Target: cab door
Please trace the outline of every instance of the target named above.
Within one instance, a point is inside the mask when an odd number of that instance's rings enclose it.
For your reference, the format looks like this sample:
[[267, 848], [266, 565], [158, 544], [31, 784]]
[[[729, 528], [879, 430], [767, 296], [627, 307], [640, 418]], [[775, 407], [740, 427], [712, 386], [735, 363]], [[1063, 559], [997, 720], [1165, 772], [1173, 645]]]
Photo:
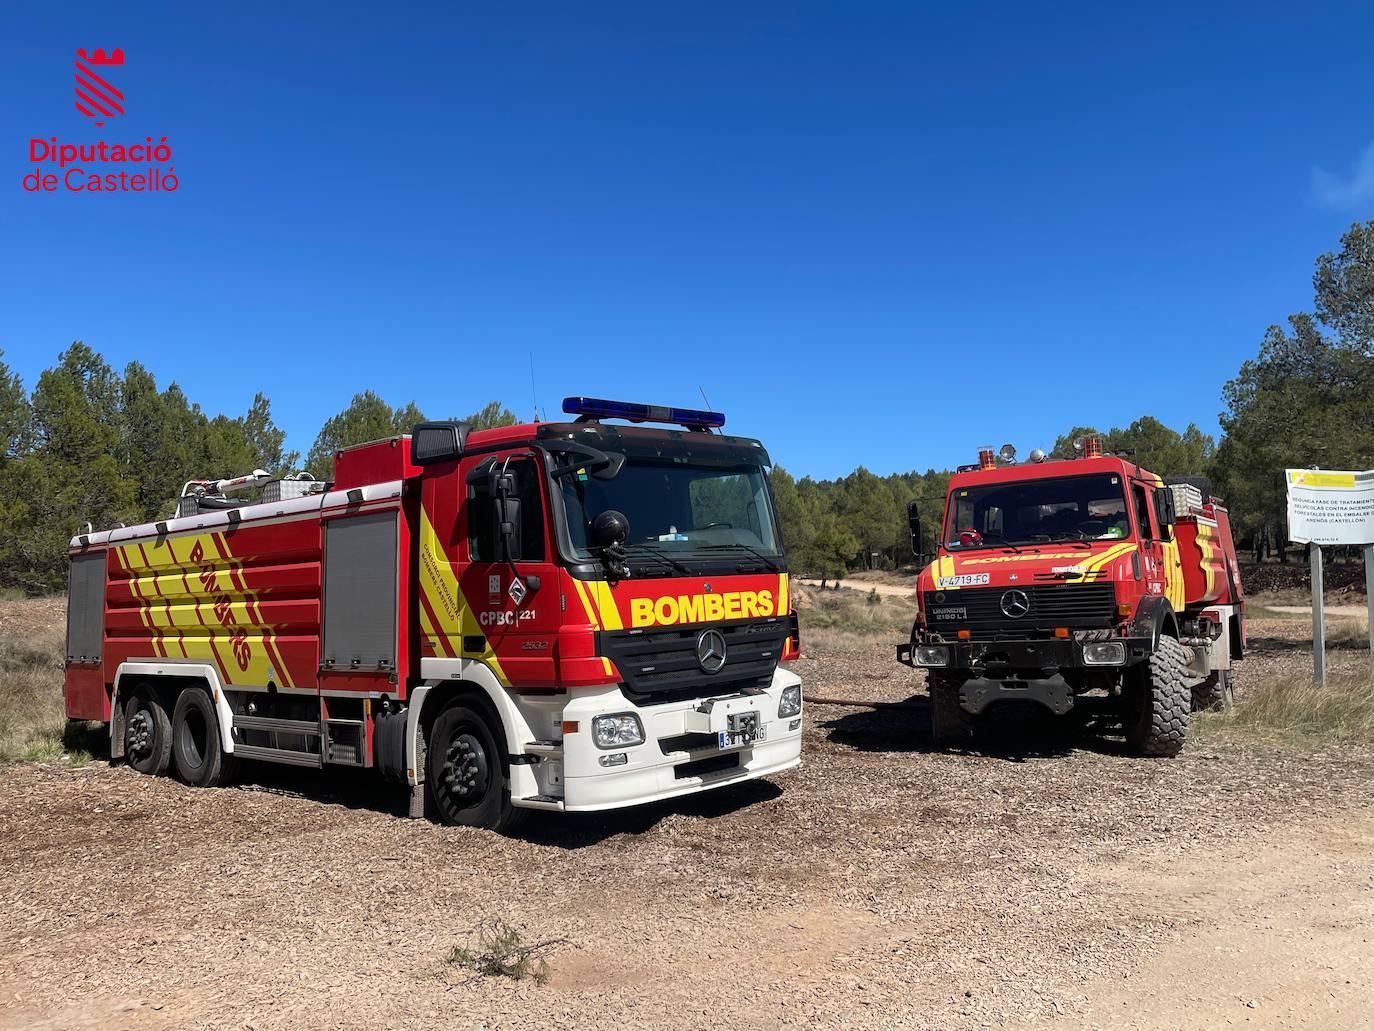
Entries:
[[1168, 583], [1163, 543], [1160, 538], [1160, 530], [1155, 517], [1153, 498], [1153, 486], [1137, 480], [1130, 480], [1131, 501], [1137, 528], [1139, 542], [1142, 574], [1146, 593], [1153, 595], [1166, 595]]
[[543, 461], [529, 450], [516, 449], [463, 462], [465, 491], [463, 528], [467, 562], [460, 575], [461, 595], [469, 612], [464, 620], [463, 658], [484, 660], [506, 687], [533, 689], [556, 687], [555, 649], [562, 613]]

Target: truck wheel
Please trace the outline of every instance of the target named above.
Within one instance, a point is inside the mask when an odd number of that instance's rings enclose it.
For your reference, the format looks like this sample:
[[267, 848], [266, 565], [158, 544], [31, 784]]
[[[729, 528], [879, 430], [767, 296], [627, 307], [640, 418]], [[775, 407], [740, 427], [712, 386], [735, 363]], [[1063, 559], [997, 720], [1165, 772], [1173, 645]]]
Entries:
[[959, 702], [959, 683], [928, 673], [928, 687], [930, 698], [932, 743], [938, 749], [967, 746], [973, 742], [976, 717], [962, 708]]
[[204, 689], [188, 687], [179, 693], [172, 718], [173, 757], [178, 775], [189, 785], [202, 787], [223, 785], [231, 779], [236, 769], [235, 758], [222, 750], [218, 717], [209, 695]]
[[1214, 670], [1206, 679], [1192, 689], [1192, 711], [1229, 710], [1234, 702], [1234, 691], [1232, 671], [1228, 669]]
[[431, 731], [426, 751], [426, 780], [438, 819], [444, 824], [479, 827], [500, 832], [510, 832], [522, 821], [525, 813], [512, 806], [507, 761], [488, 718], [475, 707], [460, 702], [449, 707], [438, 716]]
[[169, 767], [172, 753], [172, 731], [171, 722], [164, 707], [146, 687], [139, 686], [131, 693], [125, 706], [124, 737], [125, 755], [129, 766], [137, 772], [148, 775], [163, 775]]
[[1175, 638], [1164, 636], [1147, 662], [1130, 671], [1123, 691], [1124, 721], [1127, 742], [1136, 753], [1147, 756], [1172, 757], [1181, 752], [1187, 732], [1192, 695], [1187, 676], [1187, 653]]

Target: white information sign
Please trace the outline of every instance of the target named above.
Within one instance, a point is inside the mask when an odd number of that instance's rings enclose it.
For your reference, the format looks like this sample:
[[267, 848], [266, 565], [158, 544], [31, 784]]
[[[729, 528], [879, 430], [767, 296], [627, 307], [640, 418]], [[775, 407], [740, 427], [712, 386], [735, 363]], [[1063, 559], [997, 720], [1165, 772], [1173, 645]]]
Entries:
[[1313, 543], [1321, 546], [1374, 544], [1374, 471], [1290, 470], [1286, 471], [1288, 536], [1295, 543]]

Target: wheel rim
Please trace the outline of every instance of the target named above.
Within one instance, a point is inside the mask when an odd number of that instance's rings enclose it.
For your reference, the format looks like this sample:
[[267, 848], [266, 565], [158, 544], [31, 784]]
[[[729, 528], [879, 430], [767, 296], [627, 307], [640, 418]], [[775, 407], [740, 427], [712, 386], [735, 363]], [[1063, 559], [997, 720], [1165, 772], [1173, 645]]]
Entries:
[[154, 730], [153, 723], [147, 710], [141, 708], [129, 719], [126, 731], [126, 751], [136, 762], [152, 755]]
[[482, 741], [471, 732], [463, 731], [454, 735], [449, 744], [441, 771], [441, 782], [454, 801], [464, 806], [475, 804], [486, 794], [490, 781], [490, 764]]

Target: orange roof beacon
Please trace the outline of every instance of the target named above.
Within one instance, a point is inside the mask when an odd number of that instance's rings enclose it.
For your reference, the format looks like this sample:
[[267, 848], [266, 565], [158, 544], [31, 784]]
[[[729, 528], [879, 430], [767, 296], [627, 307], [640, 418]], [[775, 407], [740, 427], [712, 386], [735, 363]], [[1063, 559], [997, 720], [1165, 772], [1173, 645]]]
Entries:
[[[1029, 699], [1062, 716], [1095, 694], [1119, 711], [1129, 745], [1143, 755], [1173, 756], [1181, 750], [1194, 709], [1231, 704], [1231, 665], [1243, 656], [1245, 644], [1244, 594], [1226, 509], [1202, 477], [1166, 481], [1136, 464], [1132, 452], [1103, 453], [1098, 437], [1075, 441], [1078, 458], [1051, 462], [1038, 449], [1018, 465], [1012, 446], [980, 448], [978, 464], [961, 467], [951, 479], [933, 561], [918, 574], [918, 611], [909, 643], [898, 647], [898, 660], [928, 671], [934, 741], [944, 747], [970, 743], [978, 716], [996, 702]], [[913, 547], [921, 551], [921, 526], [914, 505], [909, 513]]]
[[65, 692], [67, 716], [108, 722], [113, 756], [150, 775], [173, 768], [193, 786], [223, 783], [244, 759], [320, 768], [362, 767], [409, 788], [412, 814], [505, 831], [530, 810], [601, 810], [647, 802], [777, 773], [799, 764], [802, 719], [801, 681], [782, 664], [799, 657], [799, 636], [767, 474], [770, 459], [758, 440], [723, 435], [723, 414], [577, 397], [563, 403], [571, 419], [470, 432], [461, 422], [423, 423], [410, 434], [338, 451], [332, 482], [253, 475], [186, 483], [175, 516], [154, 523], [81, 534], [72, 540]]

